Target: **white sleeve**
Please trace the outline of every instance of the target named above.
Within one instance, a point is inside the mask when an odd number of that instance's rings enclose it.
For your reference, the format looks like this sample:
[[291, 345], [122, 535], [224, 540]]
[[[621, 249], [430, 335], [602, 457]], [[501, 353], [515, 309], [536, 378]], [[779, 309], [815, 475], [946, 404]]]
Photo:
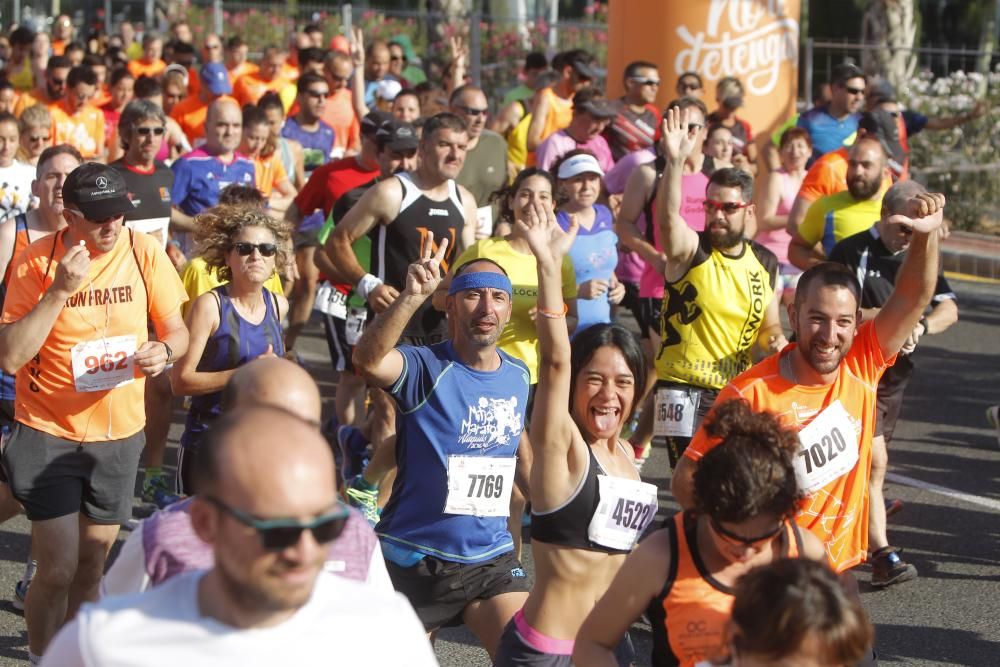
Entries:
[[393, 637], [394, 651], [397, 660], [396, 664], [405, 665], [409, 667], [439, 667], [433, 648], [423, 626], [408, 600], [400, 593], [395, 593], [397, 608], [391, 631], [387, 636]]
[[371, 557], [367, 575], [366, 584], [375, 588], [389, 592], [394, 592], [394, 588], [385, 565], [385, 561], [380, 547], [380, 543], [376, 541]]
[[141, 523], [128, 537], [114, 562], [102, 579], [99, 592], [100, 598], [104, 598], [109, 596], [136, 593], [147, 590], [150, 586], [150, 579], [146, 570], [146, 562], [143, 541], [143, 531]]
[[60, 630], [49, 644], [45, 652], [41, 663], [42, 667], [92, 667], [84, 657], [81, 642], [81, 636], [82, 628], [79, 614], [76, 619], [67, 624]]

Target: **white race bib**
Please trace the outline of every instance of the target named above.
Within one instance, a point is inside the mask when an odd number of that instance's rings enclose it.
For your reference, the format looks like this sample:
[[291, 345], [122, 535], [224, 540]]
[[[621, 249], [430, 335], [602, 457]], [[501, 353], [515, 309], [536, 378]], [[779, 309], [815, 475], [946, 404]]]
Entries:
[[593, 542], [609, 548], [620, 550], [631, 550], [657, 512], [658, 506], [657, 489], [655, 485], [635, 480], [603, 475], [597, 475], [599, 494], [599, 503], [588, 527], [588, 537]]
[[799, 448], [794, 461], [797, 481], [801, 490], [808, 494], [814, 493], [832, 481], [851, 471], [859, 460], [859, 448], [858, 437], [852, 421], [839, 399], [829, 406], [813, 419], [811, 423], [799, 432]]
[[509, 517], [509, 508], [516, 463], [516, 457], [453, 456], [448, 456], [448, 493], [444, 513], [486, 517]]
[[655, 400], [654, 436], [665, 436], [691, 437], [694, 432], [697, 412], [700, 401], [701, 393], [696, 390], [690, 390], [670, 388], [661, 388], [656, 391]]
[[345, 319], [347, 316], [347, 295], [342, 292], [328, 282], [323, 282], [317, 288], [316, 297], [314, 303], [314, 309], [338, 319]]
[[364, 330], [367, 317], [367, 308], [355, 308], [351, 307], [348, 311], [345, 324], [345, 337], [348, 345], [356, 345]]
[[476, 213], [477, 226], [476, 235], [476, 239], [481, 239], [488, 238], [492, 235], [493, 229], [493, 211], [491, 206], [483, 206], [477, 208]]
[[134, 381], [134, 355], [136, 351], [136, 335], [125, 335], [77, 343], [71, 350], [72, 367], [76, 391], [81, 392], [105, 391]]

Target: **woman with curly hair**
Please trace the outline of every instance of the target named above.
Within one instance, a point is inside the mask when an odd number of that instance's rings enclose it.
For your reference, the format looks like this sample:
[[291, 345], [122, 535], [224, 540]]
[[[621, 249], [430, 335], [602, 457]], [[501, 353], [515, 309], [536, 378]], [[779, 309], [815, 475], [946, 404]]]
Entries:
[[286, 224], [273, 218], [260, 208], [220, 205], [195, 217], [199, 252], [208, 267], [217, 269], [220, 278], [227, 282], [198, 297], [185, 318], [190, 336], [188, 353], [174, 366], [171, 379], [175, 395], [188, 395], [193, 397], [180, 443], [178, 491], [187, 494], [195, 493], [190, 484], [200, 441], [212, 421], [220, 414], [222, 389], [238, 367], [258, 357], [284, 355], [281, 321], [289, 306], [283, 294], [270, 292], [264, 285], [276, 270], [282, 270], [289, 261], [290, 231]]
[[738, 579], [755, 567], [786, 558], [805, 558], [826, 563], [826, 554], [820, 539], [799, 528], [794, 520], [802, 495], [799, 491], [793, 462], [798, 443], [797, 434], [781, 426], [776, 416], [769, 413], [753, 413], [745, 401], [733, 401], [719, 406], [705, 429], [724, 443], [702, 459], [695, 474], [696, 508], [669, 518], [666, 527], [650, 535], [626, 560], [607, 591], [582, 626], [577, 637], [573, 658], [579, 667], [615, 665], [612, 651], [632, 622], [646, 610], [653, 629], [653, 666], [692, 666], [702, 661], [724, 658], [728, 650], [726, 634]]

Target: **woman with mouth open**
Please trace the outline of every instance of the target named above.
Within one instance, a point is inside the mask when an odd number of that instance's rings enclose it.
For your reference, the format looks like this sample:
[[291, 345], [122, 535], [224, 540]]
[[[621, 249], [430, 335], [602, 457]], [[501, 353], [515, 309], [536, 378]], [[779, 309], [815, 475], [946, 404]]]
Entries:
[[[620, 440], [620, 430], [633, 414], [637, 389], [645, 386], [647, 368], [639, 343], [629, 331], [616, 324], [596, 324], [579, 333], [570, 344], [562, 292], [561, 266], [574, 241], [580, 224], [572, 218], [566, 232], [559, 226], [550, 202], [537, 200], [515, 222], [516, 233], [526, 241], [536, 259], [539, 286], [536, 323], [540, 345], [539, 379], [529, 437], [536, 444], [531, 472], [532, 536], [537, 580], [523, 607], [505, 629], [495, 663], [500, 667], [527, 665], [571, 666], [574, 640], [582, 623], [607, 588], [658, 508], [656, 486], [639, 481], [631, 452]], [[619, 665], [630, 665], [634, 654], [627, 632], [621, 633], [616, 651]]]

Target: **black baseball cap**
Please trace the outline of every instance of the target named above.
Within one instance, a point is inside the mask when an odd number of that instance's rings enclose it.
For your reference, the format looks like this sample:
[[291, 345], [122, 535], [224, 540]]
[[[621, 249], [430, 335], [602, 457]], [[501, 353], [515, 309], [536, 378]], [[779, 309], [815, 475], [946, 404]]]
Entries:
[[125, 180], [119, 172], [106, 165], [88, 162], [79, 166], [68, 175], [62, 187], [63, 203], [77, 207], [88, 221], [99, 222], [122, 215], [133, 210], [134, 206], [129, 196]]
[[360, 126], [361, 134], [374, 137], [379, 129], [384, 123], [393, 119], [394, 117], [391, 113], [379, 110], [373, 110], [368, 113], [361, 122]]
[[602, 97], [599, 92], [591, 88], [586, 88], [577, 92], [573, 98], [573, 109], [589, 112], [596, 118], [614, 118], [617, 114], [617, 110], [612, 102]]
[[583, 54], [579, 54], [571, 57], [568, 63], [578, 75], [585, 79], [594, 80], [599, 79], [599, 74], [592, 66], [590, 57]]
[[862, 113], [858, 127], [865, 130], [866, 134], [877, 137], [887, 154], [889, 167], [898, 175], [902, 173], [907, 155], [901, 144], [897, 119], [887, 111], [879, 109]]
[[416, 131], [412, 124], [394, 119], [386, 122], [376, 131], [375, 139], [380, 149], [388, 149], [395, 152], [411, 151], [417, 149], [419, 143]]

